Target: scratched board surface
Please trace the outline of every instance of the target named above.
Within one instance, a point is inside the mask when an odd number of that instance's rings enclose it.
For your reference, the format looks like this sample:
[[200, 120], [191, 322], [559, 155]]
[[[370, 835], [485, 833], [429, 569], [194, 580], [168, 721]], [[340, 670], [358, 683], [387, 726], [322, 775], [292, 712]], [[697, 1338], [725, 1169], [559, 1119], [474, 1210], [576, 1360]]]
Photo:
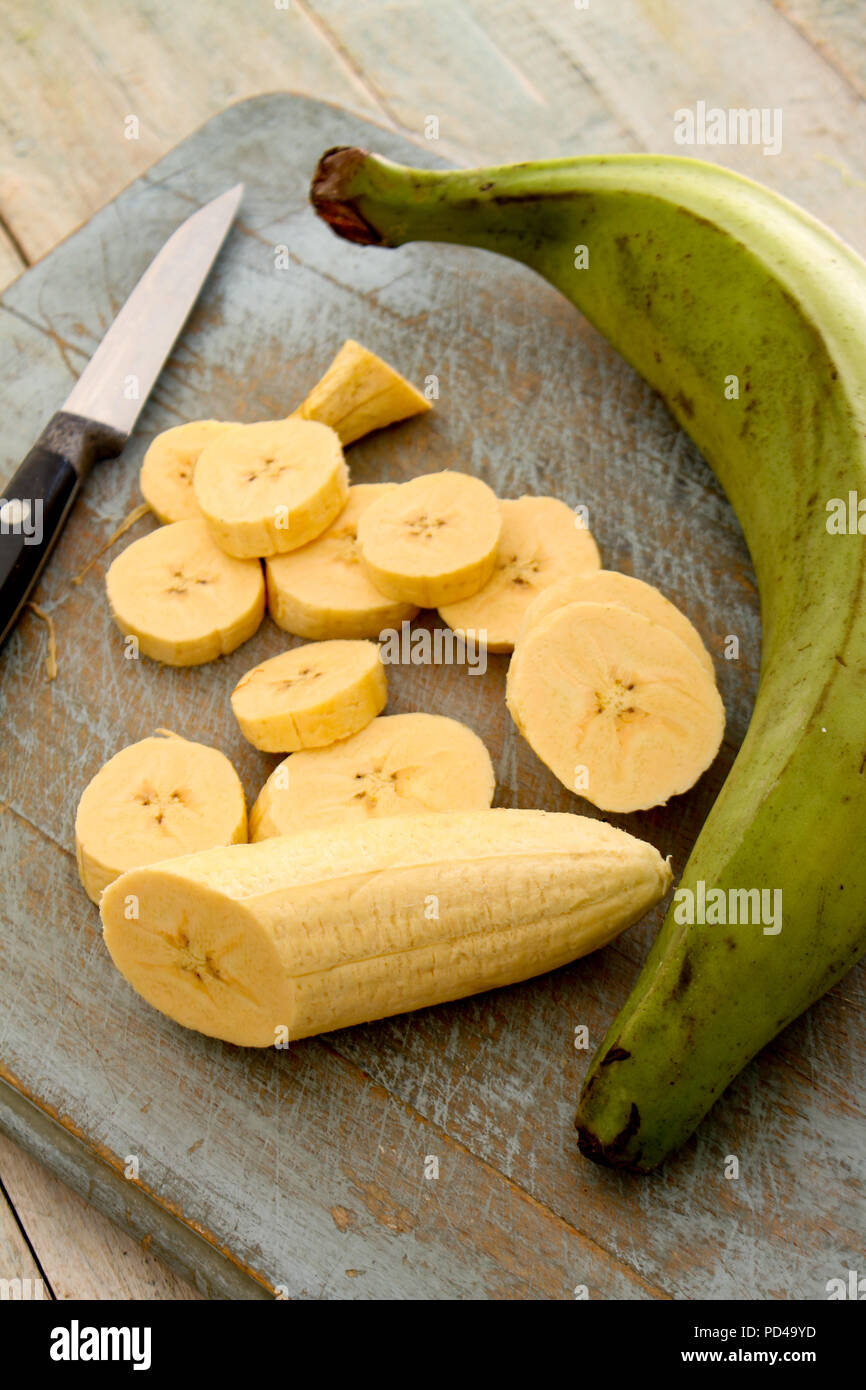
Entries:
[[[661, 917], [661, 909], [602, 952], [528, 984], [268, 1051], [243, 1050], [183, 1030], [142, 1003], [113, 969], [102, 943], [97, 912], [78, 886], [73, 851], [74, 808], [85, 784], [117, 749], [163, 726], [223, 749], [240, 770], [250, 802], [277, 760], [248, 747], [233, 721], [227, 696], [244, 670], [293, 643], [269, 621], [232, 657], [188, 671], [128, 660], [105, 603], [104, 572], [113, 554], [156, 524], [146, 516], [76, 583], [75, 578], [139, 499], [136, 476], [146, 446], [159, 430], [202, 415], [247, 421], [284, 415], [306, 394], [346, 337], [357, 337], [420, 384], [435, 375], [440, 392], [434, 413], [354, 444], [348, 452], [353, 480], [365, 482], [454, 467], [480, 475], [504, 496], [549, 492], [586, 507], [606, 564], [656, 583], [693, 618], [713, 654], [729, 718], [718, 762], [692, 793], [653, 813], [611, 819], [653, 842], [680, 869], [744, 735], [758, 679], [759, 623], [754, 578], [738, 525], [710, 472], [659, 401], [563, 300], [526, 270], [482, 252], [420, 245], [393, 251], [352, 247], [334, 238], [307, 206], [309, 178], [322, 149], [360, 142], [396, 159], [430, 163], [431, 153], [329, 105], [281, 94], [231, 107], [178, 148], [9, 289], [0, 316], [4, 479], [67, 391], [153, 253], [187, 213], [241, 178], [247, 186], [240, 218], [122, 459], [95, 469], [35, 597], [56, 624], [59, 672], [45, 681], [46, 626], [28, 611], [2, 654], [2, 959], [0, 1124], [212, 1294], [303, 1298], [570, 1299], [579, 1285], [595, 1298], [823, 1298], [827, 1280], [857, 1266], [863, 1231], [863, 970], [855, 971], [738, 1077], [687, 1148], [655, 1176], [640, 1179], [596, 1168], [578, 1155], [572, 1117], [589, 1054], [573, 1045], [580, 1024], [595, 1046], [632, 985]], [[506, 657], [492, 657], [485, 677], [444, 665], [390, 667], [389, 711], [442, 710], [470, 724], [487, 743], [497, 768], [497, 805], [592, 811], [558, 785], [517, 735], [503, 704]], [[724, 659], [727, 635], [739, 637], [739, 660]], [[724, 1177], [729, 1154], [739, 1156], [740, 1178]]]

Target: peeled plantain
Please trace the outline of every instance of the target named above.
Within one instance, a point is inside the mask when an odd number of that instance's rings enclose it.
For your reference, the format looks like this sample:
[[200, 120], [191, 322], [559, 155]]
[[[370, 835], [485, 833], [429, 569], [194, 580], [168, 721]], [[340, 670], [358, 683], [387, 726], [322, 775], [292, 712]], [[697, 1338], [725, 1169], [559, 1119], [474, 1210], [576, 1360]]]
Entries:
[[461, 997], [543, 973], [602, 946], [643, 915], [668, 889], [671, 871], [654, 847], [604, 823], [572, 815], [503, 808], [392, 817], [334, 826], [181, 858], [121, 875], [103, 893], [101, 911], [106, 945], [119, 971], [149, 1003], [183, 1025], [240, 1045], [267, 1046]]

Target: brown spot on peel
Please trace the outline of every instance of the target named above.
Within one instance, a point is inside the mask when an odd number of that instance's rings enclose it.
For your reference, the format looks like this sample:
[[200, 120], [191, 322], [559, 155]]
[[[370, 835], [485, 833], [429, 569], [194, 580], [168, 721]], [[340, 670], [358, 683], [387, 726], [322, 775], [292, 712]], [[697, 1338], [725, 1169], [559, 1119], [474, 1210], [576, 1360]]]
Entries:
[[685, 993], [692, 979], [692, 964], [690, 956], [686, 953], [683, 959], [678, 977], [672, 991], [672, 997], [677, 998]]

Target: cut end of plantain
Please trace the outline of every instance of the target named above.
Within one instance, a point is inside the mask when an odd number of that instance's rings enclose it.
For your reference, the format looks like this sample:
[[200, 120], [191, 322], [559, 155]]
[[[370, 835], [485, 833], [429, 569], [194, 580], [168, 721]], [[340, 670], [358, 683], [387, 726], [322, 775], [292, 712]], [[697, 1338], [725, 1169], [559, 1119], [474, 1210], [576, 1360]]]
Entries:
[[264, 662], [247, 673], [231, 693], [232, 708], [242, 733], [254, 747], [267, 752], [286, 752], [324, 746], [357, 733], [381, 712], [387, 702], [387, 680], [377, 645], [373, 642], [336, 640], [303, 645]]
[[341, 511], [348, 495], [348, 472], [337, 433], [324, 424], [292, 417], [285, 420], [238, 426], [207, 446], [198, 457], [193, 482], [196, 501], [218, 545], [228, 554], [241, 558], [261, 557], [299, 549], [324, 531]]
[[489, 808], [496, 786], [491, 758], [482, 740], [466, 725], [444, 716], [418, 712], [376, 718], [362, 731], [327, 748], [295, 753], [274, 770], [261, 792], [250, 814], [250, 839], [257, 840], [329, 826], [391, 816], [414, 816], [432, 812]]
[[[654, 847], [599, 821], [569, 815], [513, 810], [482, 810], [382, 819], [202, 853], [125, 874], [106, 889], [101, 904], [105, 943], [117, 967], [141, 997], [182, 1025], [242, 1046], [267, 1046], [457, 998], [538, 975], [603, 946], [639, 918], [667, 892], [672, 875]], [[138, 910], [132, 919], [125, 906], [132, 899]]]
[[265, 612], [265, 589], [262, 569], [258, 560], [239, 560], [224, 553], [215, 543], [204, 520], [188, 520], [168, 524], [130, 544], [113, 562], [106, 575], [107, 596], [114, 620], [124, 635], [136, 639], [140, 653], [171, 666], [201, 665], [234, 650], [255, 633]]
[[145, 454], [140, 474], [140, 488], [145, 501], [162, 524], [183, 520], [201, 518], [201, 512], [194, 495], [193, 480], [196, 463], [204, 448], [232, 428], [235, 424], [212, 420], [200, 420], [174, 427], [156, 436]]
[[478, 478], [452, 470], [418, 476], [376, 501], [363, 513], [358, 524], [358, 537], [363, 567], [374, 586], [389, 598], [423, 607], [436, 607], [470, 597], [484, 585], [493, 573], [502, 524], [501, 505], [492, 490]]
[[555, 610], [528, 631], [516, 646], [507, 678], [506, 700], [513, 719], [531, 747], [566, 787], [607, 812], [630, 812], [664, 804], [673, 796], [688, 790], [713, 761], [720, 747], [725, 725], [724, 708], [713, 679], [700, 659], [670, 630], [614, 603], [575, 603]]
[[305, 419], [324, 423], [335, 430], [344, 446], [371, 432], [430, 410], [432, 405], [417, 389], [383, 360], [353, 340], [347, 340], [321, 379], [305, 399], [296, 414]]
[[204, 849], [246, 841], [247, 821], [243, 789], [234, 767], [219, 750], [175, 736], [146, 738], [121, 750], [102, 767], [84, 790], [78, 808], [75, 826], [76, 855], [80, 879], [89, 897], [97, 904], [105, 887], [127, 869]]
[[[162, 1013], [189, 1028], [242, 1046], [266, 1046], [277, 1041], [279, 1027], [290, 1027], [295, 1011], [292, 983], [286, 973], [275, 935], [264, 929], [245, 905], [199, 878], [189, 881], [172, 874], [166, 864], [156, 876], [139, 869], [125, 874], [106, 889], [100, 905], [105, 943], [116, 967], [136, 992]], [[125, 916], [124, 902], [134, 902], [138, 916]]]
[[384, 629], [398, 629], [418, 613], [417, 606], [388, 599], [373, 586], [361, 565], [357, 533], [359, 519], [372, 504], [396, 488], [396, 484], [352, 485], [345, 508], [325, 532], [300, 550], [265, 561], [269, 612], [278, 626], [307, 640], [376, 638]]
[[473, 637], [492, 652], [511, 652], [528, 608], [539, 594], [566, 577], [599, 569], [600, 556], [594, 539], [573, 510], [557, 498], [527, 496], [501, 502], [502, 528], [494, 571], [483, 588], [466, 600], [440, 608], [440, 615], [447, 624], [466, 638]]

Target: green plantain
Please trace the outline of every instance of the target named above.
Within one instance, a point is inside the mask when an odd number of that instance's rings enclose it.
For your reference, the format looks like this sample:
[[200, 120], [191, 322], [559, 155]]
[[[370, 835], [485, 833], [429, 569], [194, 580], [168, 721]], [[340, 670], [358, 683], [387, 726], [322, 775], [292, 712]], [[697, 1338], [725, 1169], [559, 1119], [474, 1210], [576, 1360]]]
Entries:
[[[481, 170], [433, 172], [400, 167], [358, 150], [336, 149], [323, 157], [313, 183], [313, 202], [332, 227], [348, 239], [386, 246], [417, 240], [474, 244], [524, 261], [562, 291], [664, 398], [722, 483], [743, 527], [760, 586], [763, 639], [760, 686], [747, 736], [685, 868], [678, 892], [636, 985], [590, 1066], [577, 1117], [581, 1151], [596, 1161], [647, 1172], [684, 1142], [725, 1087], [756, 1052], [841, 977], [866, 949], [866, 622], [864, 579], [866, 500], [866, 264], [827, 229], [782, 197], [716, 166], [686, 159], [637, 155], [577, 159]], [[730, 922], [688, 921], [688, 903], [722, 899]], [[741, 891], [757, 889], [782, 906], [781, 921], [770, 926]]]

